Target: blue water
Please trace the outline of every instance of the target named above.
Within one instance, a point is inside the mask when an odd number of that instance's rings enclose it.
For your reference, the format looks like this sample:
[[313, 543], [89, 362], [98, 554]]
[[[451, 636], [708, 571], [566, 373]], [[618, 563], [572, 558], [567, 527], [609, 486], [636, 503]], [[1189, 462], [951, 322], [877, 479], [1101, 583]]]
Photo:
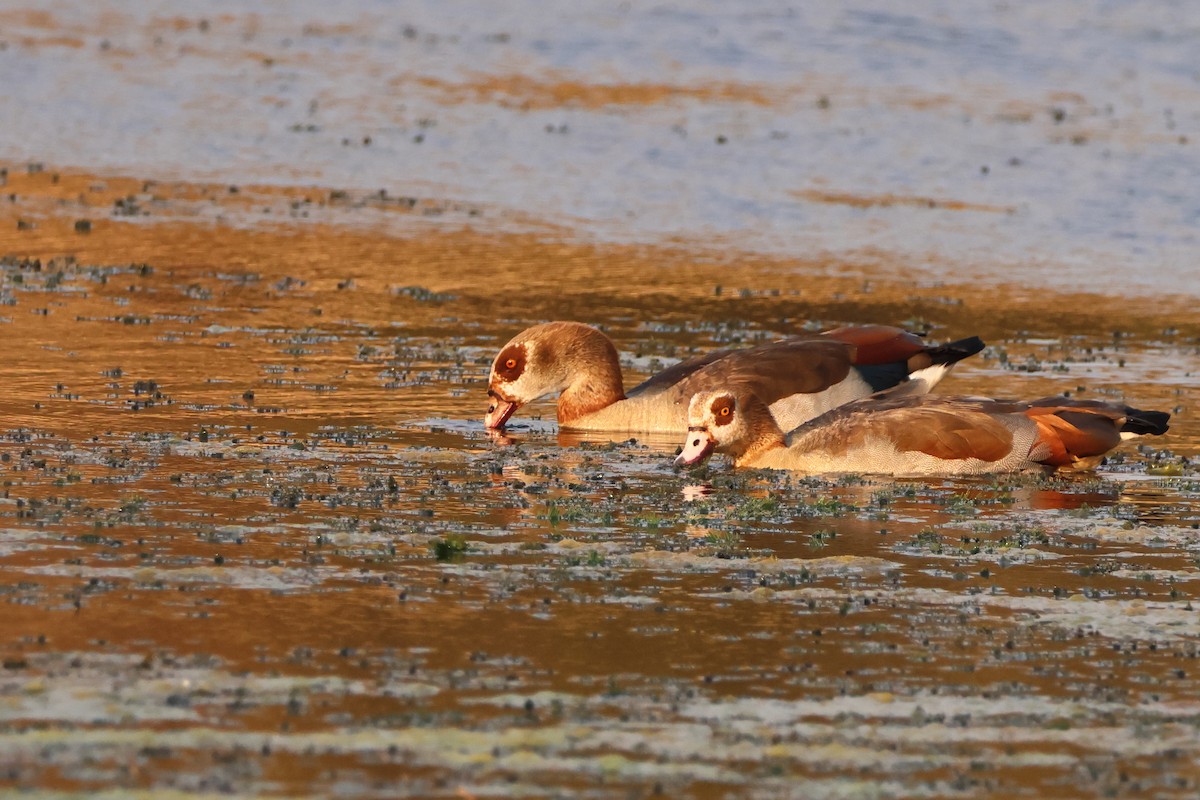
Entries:
[[[574, 236], [615, 241], [674, 242], [821, 258], [841, 270], [884, 262], [920, 281], [992, 280], [1063, 289], [1200, 295], [1200, 158], [1200, 15], [1186, 2], [1061, 2], [1037, 5], [990, 2], [833, 3], [661, 3], [319, 2], [9, 2], [0, 2], [1, 160], [157, 178], [314, 185], [449, 198], [484, 205], [480, 223], [519, 227], [533, 218], [565, 226]], [[521, 99], [439, 91], [419, 78], [463, 85], [512, 74], [545, 83], [656, 84], [690, 88], [736, 83], [770, 98], [769, 104], [680, 96], [654, 104], [521, 109]], [[930, 198], [992, 208], [954, 211], [913, 202], [865, 206], [813, 200], [813, 192], [868, 198]]]

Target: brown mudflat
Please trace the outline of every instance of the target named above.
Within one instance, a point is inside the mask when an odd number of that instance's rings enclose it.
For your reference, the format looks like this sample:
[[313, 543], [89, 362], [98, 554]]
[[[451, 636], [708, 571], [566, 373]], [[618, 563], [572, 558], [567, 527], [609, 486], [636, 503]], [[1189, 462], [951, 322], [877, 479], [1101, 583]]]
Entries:
[[[596, 785], [707, 796], [803, 781], [828, 794], [887, 781], [949, 793], [967, 781], [986, 797], [1047, 790], [1091, 764], [1090, 787], [1186, 785], [1196, 744], [1188, 721], [1196, 693], [1194, 587], [1200, 433], [1190, 413], [1197, 396], [1197, 327], [1184, 303], [904, 282], [885, 269], [870, 282], [838, 276], [835, 263], [593, 243], [530, 233], [382, 225], [369, 199], [324, 191], [212, 186], [9, 169], [11, 201], [2, 211], [4, 368], [0, 580], [8, 597], [4, 640], [7, 785], [49, 789], [203, 787], [302, 794], [352, 780], [361, 796], [434, 795], [498, 786], [519, 797]], [[1022, 476], [971, 482], [801, 479], [770, 474], [672, 473], [673, 442], [601, 444], [554, 436], [547, 403], [515, 418], [516, 446], [498, 447], [482, 433], [483, 377], [494, 349], [521, 326], [557, 316], [604, 324], [629, 358], [630, 379], [692, 351], [826, 324], [880, 321], [930, 328], [938, 338], [983, 334], [992, 346], [944, 383], [944, 391], [1030, 395], [1066, 390], [1178, 411], [1169, 437], [1121, 453], [1097, 474], [1064, 480]], [[150, 213], [112, 217], [116, 199]], [[261, 207], [284, 209], [271, 221], [246, 219]]]

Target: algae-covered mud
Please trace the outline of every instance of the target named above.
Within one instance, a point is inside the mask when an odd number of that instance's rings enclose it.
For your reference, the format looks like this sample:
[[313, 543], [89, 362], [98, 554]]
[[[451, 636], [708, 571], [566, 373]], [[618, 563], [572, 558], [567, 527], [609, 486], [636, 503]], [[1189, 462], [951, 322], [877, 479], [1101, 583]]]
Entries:
[[[580, 5], [576, 16], [513, 5], [362, 3], [222, 6], [203, 18], [188, 4], [0, 4], [0, 63], [14, 123], [0, 131], [0, 612], [0, 791], [31, 797], [782, 797], [829, 798], [1194, 797], [1200, 789], [1200, 340], [1195, 235], [1195, 35], [1162, 7], [1056, 4], [1053, 12], [924, 3], [903, 17], [872, 9], [743, 12], [701, 3], [671, 9]], [[1173, 412], [1169, 435], [1124, 445], [1094, 474], [917, 481], [672, 468], [677, 440], [560, 434], [550, 400], [521, 409], [504, 440], [484, 434], [485, 376], [495, 350], [524, 326], [559, 317], [601, 324], [620, 348], [628, 384], [695, 352], [848, 323], [901, 324], [942, 340], [980, 334], [990, 347], [958, 367], [938, 391], [1032, 397], [1063, 391]]]

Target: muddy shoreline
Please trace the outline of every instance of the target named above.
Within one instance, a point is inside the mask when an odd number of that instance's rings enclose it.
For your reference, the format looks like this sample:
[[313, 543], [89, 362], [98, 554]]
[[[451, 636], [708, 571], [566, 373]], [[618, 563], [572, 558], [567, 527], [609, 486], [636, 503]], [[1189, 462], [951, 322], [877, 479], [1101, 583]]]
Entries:
[[[940, 280], [906, 280], [903, 261], [883, 253], [844, 253], [838, 256], [782, 258], [705, 247], [704, 242], [672, 246], [623, 245], [582, 241], [562, 229], [510, 232], [507, 218], [473, 221], [456, 203], [425, 198], [389, 198], [318, 187], [281, 189], [114, 178], [41, 169], [32, 174], [12, 164], [4, 187], [9, 195], [0, 242], [6, 256], [47, 261], [68, 256], [81, 264], [170, 263], [180, 270], [201, 258], [249, 271], [267, 281], [302, 273], [313, 291], [353, 282], [353, 288], [371, 290], [417, 285], [436, 293], [449, 293], [478, 320], [493, 312], [503, 319], [587, 318], [587, 302], [612, 314], [621, 308], [668, 325], [682, 326], [689, 318], [726, 320], [779, 333], [796, 326], [893, 320], [917, 329], [970, 327], [991, 338], [1012, 336], [1131, 335], [1186, 343], [1200, 339], [1192, 297], [1168, 292], [1150, 296], [1058, 291], [1038, 286], [985, 283], [949, 264]], [[422, 209], [456, 209], [463, 219], [429, 221]], [[125, 216], [119, 209], [139, 209]]]

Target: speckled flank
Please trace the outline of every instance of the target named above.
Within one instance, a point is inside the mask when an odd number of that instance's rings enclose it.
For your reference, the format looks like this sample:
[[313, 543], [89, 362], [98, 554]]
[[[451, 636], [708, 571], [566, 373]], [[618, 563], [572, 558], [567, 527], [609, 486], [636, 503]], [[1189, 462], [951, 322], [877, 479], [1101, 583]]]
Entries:
[[959, 475], [976, 475], [1034, 468], [1029, 459], [1030, 446], [1033, 442], [1037, 427], [1030, 423], [1014, 431], [1013, 449], [1010, 454], [996, 461], [967, 458], [949, 464], [944, 460], [924, 453], [898, 450], [893, 443], [883, 440], [867, 440], [859, 447], [849, 450], [838, 449], [832, 452], [824, 448], [791, 450], [779, 449], [768, 452], [755, 462], [755, 467], [785, 469], [815, 474], [828, 473], [861, 473], [894, 475], [898, 477], [954, 474]]

